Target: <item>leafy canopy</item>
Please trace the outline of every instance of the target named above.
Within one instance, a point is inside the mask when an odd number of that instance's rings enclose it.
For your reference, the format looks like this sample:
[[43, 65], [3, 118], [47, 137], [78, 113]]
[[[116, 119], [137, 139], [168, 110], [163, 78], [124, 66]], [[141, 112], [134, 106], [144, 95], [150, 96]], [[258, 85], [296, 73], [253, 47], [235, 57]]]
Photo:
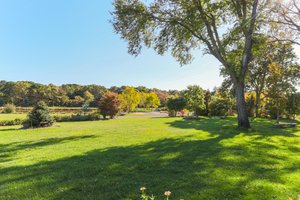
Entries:
[[[182, 0], [155, 0], [150, 2], [139, 0], [116, 0], [114, 1], [113, 24], [116, 32], [120, 34], [122, 38], [128, 41], [128, 50], [130, 54], [136, 55], [140, 54], [143, 45], [153, 48], [161, 55], [170, 49], [173, 56], [182, 64], [186, 64], [192, 61], [192, 51], [201, 47], [205, 48], [205, 53], [213, 54], [225, 67], [233, 77], [244, 76], [246, 72], [246, 66], [241, 67], [242, 61], [246, 65], [250, 61], [252, 44], [251, 38], [254, 31], [254, 26], [256, 18], [262, 16], [257, 14], [257, 9], [261, 12], [267, 1], [261, 0], [259, 6], [257, 0], [252, 1], [222, 0], [194, 0], [190, 1]], [[236, 62], [232, 60], [233, 54], [240, 64], [236, 67]], [[239, 51], [240, 47], [244, 48], [241, 52]]]
[[121, 104], [124, 110], [128, 112], [134, 111], [134, 110], [140, 102], [140, 96], [139, 92], [136, 91], [134, 87], [126, 87], [120, 96]]
[[204, 99], [204, 91], [200, 86], [194, 85], [192, 86], [188, 86], [186, 90], [183, 91], [183, 94], [184, 96], [187, 101], [187, 109], [194, 111], [195, 115], [197, 115], [201, 112], [199, 111], [202, 110], [205, 108]]

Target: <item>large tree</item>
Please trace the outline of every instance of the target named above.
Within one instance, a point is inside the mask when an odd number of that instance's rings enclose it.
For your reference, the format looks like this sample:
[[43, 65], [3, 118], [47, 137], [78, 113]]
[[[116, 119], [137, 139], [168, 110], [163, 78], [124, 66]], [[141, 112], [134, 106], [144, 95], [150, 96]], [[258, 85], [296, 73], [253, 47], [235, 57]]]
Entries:
[[[298, 63], [296, 62], [297, 58], [295, 54], [291, 45], [284, 45], [280, 47], [282, 48], [277, 49], [277, 56], [275, 60], [268, 66], [268, 75], [266, 80], [267, 88], [268, 105], [270, 112], [277, 116], [276, 117], [279, 124], [279, 118], [282, 113], [286, 107], [287, 100], [289, 95], [290, 94], [295, 92], [295, 86], [299, 83], [300, 75], [300, 68]], [[275, 111], [276, 113], [272, 112]]]
[[300, 0], [271, 0], [272, 3], [270, 7], [270, 14], [268, 15], [267, 22], [270, 26], [268, 33], [270, 35], [276, 40], [278, 41], [291, 43], [295, 44], [300, 45]]
[[143, 45], [154, 48], [159, 54], [163, 54], [170, 49], [172, 54], [181, 64], [186, 64], [192, 61], [192, 50], [201, 47], [205, 48], [205, 53], [213, 55], [224, 67], [235, 87], [238, 115], [238, 123], [239, 127], [250, 128], [244, 96], [245, 84], [245, 79], [252, 54], [253, 35], [258, 28], [257, 18], [264, 15], [262, 14], [266, 0], [194, 0], [189, 1], [183, 0], [154, 0], [150, 3], [142, 0], [114, 0], [113, 23], [116, 32], [120, 34], [122, 38], [128, 41], [128, 50], [130, 54], [137, 55], [140, 53]]
[[[249, 75], [247, 78], [248, 83], [247, 83], [251, 90], [255, 91], [256, 117], [260, 117], [260, 112], [262, 97], [264, 98], [268, 96], [267, 93], [264, 93], [272, 87], [275, 93], [280, 93], [280, 88], [278, 84], [281, 80], [285, 84], [288, 89], [296, 86], [299, 79], [299, 73], [297, 61], [297, 57], [291, 44], [281, 41], [274, 41], [273, 38], [259, 37], [261, 38], [257, 38], [256, 43], [254, 49], [253, 58], [249, 68]], [[279, 65], [278, 70], [282, 71], [278, 80], [275, 78], [276, 73], [270, 69], [276, 70], [275, 69], [274, 65]], [[288, 90], [284, 88], [283, 93], [287, 92]]]

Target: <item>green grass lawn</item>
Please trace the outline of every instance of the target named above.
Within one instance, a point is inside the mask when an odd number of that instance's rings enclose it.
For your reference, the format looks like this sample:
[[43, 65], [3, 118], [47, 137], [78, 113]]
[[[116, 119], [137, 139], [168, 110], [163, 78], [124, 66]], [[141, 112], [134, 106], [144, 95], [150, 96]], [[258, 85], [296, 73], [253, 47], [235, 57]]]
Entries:
[[19, 119], [26, 119], [27, 114], [6, 114], [0, 113], [0, 121], [5, 120], [13, 120], [18, 118]]
[[176, 118], [123, 118], [107, 121], [56, 123], [56, 127], [40, 129], [20, 130], [15, 127], [0, 127], [0, 199], [6, 200], [13, 199], [98, 199], [102, 200], [139, 199], [139, 188], [145, 185], [148, 193], [156, 195], [158, 199], [163, 199], [163, 192], [169, 189], [172, 193], [171, 199], [206, 199], [281, 199], [285, 200], [292, 196], [295, 200], [300, 193], [300, 128], [284, 129], [277, 129], [272, 127], [272, 123], [267, 120], [255, 120], [252, 124], [254, 130], [247, 132], [237, 129], [235, 119], [205, 119], [201, 121], [193, 121]]
[[[0, 113], [0, 121], [5, 120], [23, 119], [26, 119], [28, 114], [10, 114]], [[75, 114], [77, 113], [64, 113], [66, 114], [58, 113], [54, 113], [50, 115], [52, 115], [52, 116], [56, 115], [57, 116], [62, 116]]]

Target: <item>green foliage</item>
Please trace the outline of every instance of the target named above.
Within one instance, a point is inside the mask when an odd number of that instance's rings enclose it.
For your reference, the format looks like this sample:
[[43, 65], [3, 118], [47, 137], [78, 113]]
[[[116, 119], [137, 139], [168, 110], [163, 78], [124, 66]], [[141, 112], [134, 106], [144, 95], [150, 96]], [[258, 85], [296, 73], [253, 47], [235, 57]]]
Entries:
[[50, 114], [49, 109], [46, 103], [42, 101], [40, 101], [35, 105], [33, 109], [28, 115], [28, 120], [25, 122], [24, 127], [32, 127], [36, 128], [41, 127], [46, 127], [50, 126], [54, 123], [54, 119]]
[[[140, 189], [141, 193], [141, 197], [139, 197], [143, 200], [154, 200], [156, 199], [154, 195], [151, 195], [151, 196], [146, 193], [146, 189], [145, 187], [141, 187]], [[170, 195], [171, 197], [171, 192], [169, 191], [165, 191], [164, 194], [165, 198], [166, 196], [165, 200], [169, 200]]]
[[210, 112], [209, 107], [211, 100], [211, 93], [208, 89], [207, 91], [206, 89], [204, 97], [205, 105], [205, 109], [203, 113], [204, 116], [208, 116]]
[[78, 113], [79, 114], [65, 115], [55, 115], [53, 116], [56, 122], [68, 122], [85, 121], [94, 121], [99, 120], [101, 119], [99, 114], [95, 113], [88, 114], [82, 115]]
[[84, 93], [84, 97], [83, 97], [85, 101], [85, 103], [89, 103], [93, 101], [95, 99], [93, 93], [92, 95], [89, 91], [85, 91]]
[[16, 106], [13, 104], [5, 104], [4, 106], [3, 113], [15, 113], [16, 111]]
[[156, 93], [152, 92], [147, 94], [146, 93], [145, 103], [145, 107], [148, 108], [156, 108], [160, 105], [160, 101]]
[[136, 91], [134, 87], [126, 87], [122, 93], [119, 97], [121, 101], [121, 106], [125, 112], [131, 112], [135, 110], [137, 106], [140, 102], [140, 96], [139, 92]]
[[296, 93], [290, 94], [288, 97], [286, 106], [286, 110], [289, 116], [293, 116], [295, 119], [295, 116], [300, 114], [300, 92], [298, 92]]
[[140, 96], [140, 98], [139, 107], [146, 108], [146, 105], [147, 93], [143, 92], [139, 92]]
[[139, 0], [114, 0], [113, 25], [116, 32], [121, 35], [122, 39], [128, 40], [128, 52], [133, 55], [140, 55], [143, 46], [154, 49], [158, 54], [162, 55], [166, 52], [170, 51], [173, 57], [181, 64], [187, 64], [191, 62], [193, 58], [193, 50], [204, 46], [204, 52], [213, 55], [224, 67], [224, 73], [229, 76], [236, 89], [237, 94], [236, 96], [237, 100], [239, 126], [246, 128], [250, 127], [245, 104], [244, 93], [245, 88], [244, 84], [252, 54], [253, 36], [260, 33], [264, 25], [263, 21], [265, 9], [264, 2], [256, 0], [252, 1], [239, 1], [233, 0], [213, 1], [159, 0], [154, 0], [150, 2]]
[[182, 110], [186, 107], [187, 103], [186, 99], [182, 97], [175, 97], [173, 98], [169, 98], [167, 102], [167, 108], [168, 108], [170, 112], [171, 110], [171, 115], [172, 115], [176, 116], [177, 112]]
[[209, 114], [212, 116], [223, 116], [232, 115], [235, 102], [234, 98], [230, 91], [225, 87], [220, 87], [222, 88], [216, 88], [212, 94], [214, 94], [210, 97], [211, 99], [209, 105]]
[[[4, 106], [2, 105], [13, 102], [16, 106], [24, 108], [33, 106], [39, 101], [44, 101], [48, 105], [52, 107], [78, 107], [87, 108], [87, 102], [92, 108], [98, 107], [98, 103], [105, 92], [108, 91], [114, 92], [120, 94], [126, 89], [126, 86], [117, 87], [115, 86], [111, 87], [109, 90], [102, 86], [98, 85], [85, 85], [69, 84], [65, 84], [61, 86], [57, 86], [52, 84], [44, 85], [32, 82], [23, 81], [17, 82], [12, 82], [0, 81], [0, 106]], [[143, 86], [139, 86], [134, 89], [141, 95], [144, 94], [148, 94], [154, 92], [158, 97], [160, 101], [160, 106], [165, 106], [167, 98], [171, 94], [179, 94], [180, 92], [176, 90], [168, 91], [161, 90], [157, 89], [150, 89]], [[145, 107], [146, 95], [143, 102], [142, 96], [139, 105], [141, 107]], [[150, 105], [150, 107], [155, 107], [159, 104], [155, 103], [154, 105]]]
[[255, 99], [253, 94], [250, 94], [248, 97], [246, 93], [246, 104], [248, 111], [248, 116], [253, 117], [254, 117], [255, 105]]
[[86, 113], [90, 111], [89, 102], [85, 102], [82, 107], [82, 111], [85, 113]]
[[0, 120], [0, 126], [8, 126], [21, 125], [26, 121], [23, 119], [15, 118], [17, 119], [9, 120]]
[[[250, 15], [252, 5], [246, 1], [244, 7], [238, 2], [233, 1], [187, 1], [183, 0], [175, 1], [170, 0], [164, 1], [155, 0], [150, 3], [140, 0], [133, 1], [119, 0], [114, 0], [114, 7], [115, 9], [113, 13], [114, 18], [113, 23], [116, 32], [120, 34], [122, 38], [128, 41], [128, 49], [129, 53], [136, 55], [140, 54], [143, 45], [154, 48], [159, 54], [163, 54], [170, 49], [173, 56], [182, 64], [188, 64], [192, 59], [192, 50], [204, 44], [207, 48], [205, 52], [213, 55], [223, 63], [233, 46], [233, 44], [238, 44], [242, 43], [244, 39], [241, 35], [246, 34], [241, 31], [251, 25], [245, 22]], [[228, 30], [223, 36], [218, 32], [218, 28], [225, 24], [232, 28]], [[246, 18], [242, 22], [236, 13], [242, 12], [242, 8]], [[241, 60], [241, 54], [235, 59]], [[240, 40], [235, 40], [238, 36]], [[229, 24], [234, 22], [236, 24]]]
[[213, 116], [224, 116], [228, 115], [228, 112], [230, 108], [230, 104], [229, 103], [226, 99], [222, 98], [213, 98], [210, 104], [210, 114]]
[[268, 71], [269, 73], [266, 79], [267, 88], [266, 90], [268, 99], [266, 107], [267, 106], [270, 113], [271, 117], [274, 117], [274, 113], [276, 112], [276, 116], [278, 123], [280, 118], [285, 110], [288, 99], [288, 95], [295, 91], [295, 86], [298, 82], [300, 78], [300, 68], [298, 63], [296, 62], [297, 58], [293, 50], [293, 46], [289, 45], [278, 44], [280, 48], [277, 49], [278, 53], [276, 59], [272, 63], [268, 65]]
[[186, 90], [183, 91], [183, 95], [187, 101], [187, 105], [186, 108], [192, 111], [193, 111], [195, 116], [199, 116], [202, 109], [203, 110], [205, 108], [204, 93], [203, 89], [199, 86], [196, 85], [192, 86], [188, 86]]
[[118, 94], [111, 92], [106, 92], [102, 97], [99, 103], [99, 109], [102, 116], [106, 119], [106, 116], [110, 116], [111, 120], [112, 119], [121, 111], [121, 102], [119, 98]]

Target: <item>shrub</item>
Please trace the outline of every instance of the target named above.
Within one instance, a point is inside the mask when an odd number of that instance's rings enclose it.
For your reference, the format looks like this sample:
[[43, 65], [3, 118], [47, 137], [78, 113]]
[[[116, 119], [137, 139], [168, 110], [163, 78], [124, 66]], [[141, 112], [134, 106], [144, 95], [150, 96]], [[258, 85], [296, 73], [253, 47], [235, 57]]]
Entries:
[[100, 112], [104, 119], [106, 119], [106, 116], [110, 116], [111, 119], [115, 117], [120, 110], [120, 105], [121, 103], [118, 94], [111, 92], [106, 92], [102, 97], [100, 101], [99, 102], [99, 108]]
[[205, 102], [204, 95], [205, 95], [204, 91], [200, 86], [194, 85], [192, 86], [188, 86], [188, 88], [187, 89], [183, 91], [183, 95], [185, 98], [187, 102], [186, 108], [192, 111], [193, 111], [194, 116], [198, 117], [200, 113], [200, 111], [205, 109]]
[[228, 115], [228, 113], [231, 107], [232, 107], [232, 103], [227, 99], [223, 98], [215, 98], [211, 101], [210, 106], [210, 114], [213, 116], [224, 116]]
[[298, 93], [290, 94], [288, 97], [286, 106], [286, 110], [289, 117], [291, 116], [295, 119], [297, 114], [298, 116], [300, 113], [300, 92], [296, 92]]
[[58, 115], [54, 116], [55, 121], [58, 122], [66, 122], [83, 121], [95, 121], [100, 119], [100, 115], [96, 113], [92, 113], [94, 114], [89, 114], [83, 115], [79, 114], [69, 115]]
[[89, 112], [90, 110], [89, 103], [87, 102], [85, 102], [82, 107], [82, 111], [85, 113]]
[[13, 104], [8, 104], [4, 105], [4, 107], [3, 112], [6, 113], [15, 113], [16, 111], [16, 106]]
[[19, 125], [23, 124], [25, 120], [20, 119], [16, 118], [18, 119], [10, 120], [4, 120], [0, 121], [0, 126], [10, 126]]
[[176, 116], [177, 112], [183, 110], [186, 106], [187, 102], [185, 98], [181, 97], [176, 97], [178, 98], [172, 98], [168, 99], [167, 104], [167, 108], [168, 106], [169, 112], [171, 113], [171, 117], [172, 115]]
[[28, 121], [27, 119], [23, 127], [36, 127], [34, 128], [41, 127], [47, 127], [52, 125], [54, 121], [54, 119], [50, 114], [49, 109], [45, 102], [41, 101], [35, 105], [33, 109], [28, 115]]

